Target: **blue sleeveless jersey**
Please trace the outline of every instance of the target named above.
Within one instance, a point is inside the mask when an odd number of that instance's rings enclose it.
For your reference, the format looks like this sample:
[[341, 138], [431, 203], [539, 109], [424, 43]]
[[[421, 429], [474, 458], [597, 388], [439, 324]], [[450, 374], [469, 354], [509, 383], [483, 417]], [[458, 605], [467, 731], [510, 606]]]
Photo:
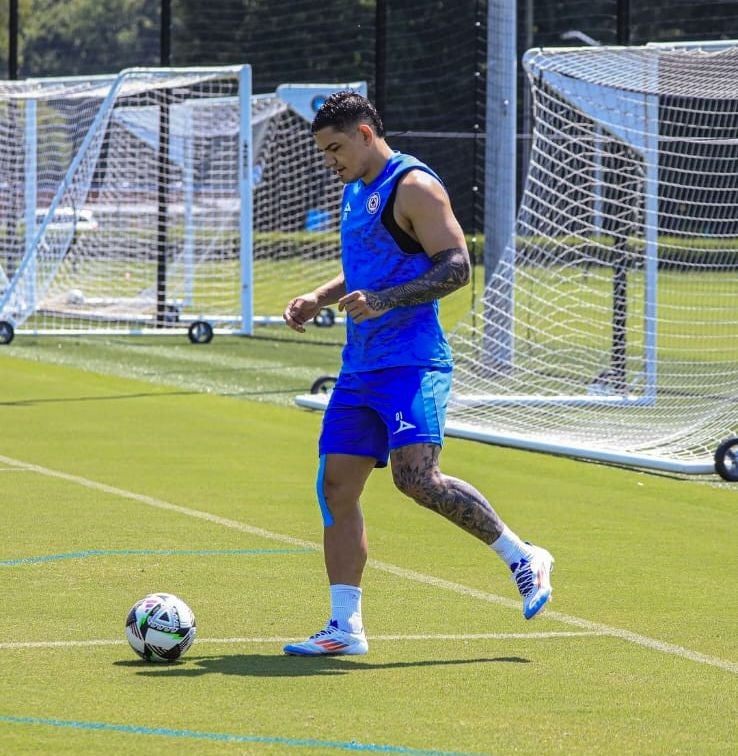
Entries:
[[[342, 262], [347, 293], [359, 289], [380, 290], [410, 281], [425, 273], [433, 264], [425, 251], [404, 252], [382, 222], [382, 212], [387, 205], [399, 179], [410, 170], [420, 169], [440, 180], [428, 166], [409, 155], [393, 153], [380, 175], [367, 186], [361, 180], [345, 185], [341, 209]], [[451, 352], [438, 318], [438, 301], [394, 308], [378, 318], [357, 324], [347, 317], [347, 340], [343, 352], [343, 371], [349, 373], [404, 366], [450, 367], [452, 363]]]

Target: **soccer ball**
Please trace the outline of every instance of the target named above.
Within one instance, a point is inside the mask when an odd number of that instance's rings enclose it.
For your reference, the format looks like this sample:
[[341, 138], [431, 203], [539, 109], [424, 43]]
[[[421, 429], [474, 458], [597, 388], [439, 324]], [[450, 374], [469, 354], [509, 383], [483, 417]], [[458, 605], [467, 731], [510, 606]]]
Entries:
[[85, 297], [83, 292], [79, 289], [71, 289], [67, 295], [67, 303], [73, 305], [81, 305], [85, 303]]
[[153, 593], [135, 603], [128, 613], [125, 624], [125, 636], [133, 649], [143, 660], [158, 662], [170, 662], [180, 658], [191, 647], [196, 635], [196, 621], [193, 613], [186, 603], [176, 596], [165, 593]]

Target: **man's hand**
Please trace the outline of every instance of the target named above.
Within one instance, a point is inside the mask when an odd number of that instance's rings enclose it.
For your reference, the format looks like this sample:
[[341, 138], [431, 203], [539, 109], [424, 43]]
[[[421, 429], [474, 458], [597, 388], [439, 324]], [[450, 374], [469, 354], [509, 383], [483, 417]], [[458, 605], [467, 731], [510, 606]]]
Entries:
[[338, 300], [338, 305], [339, 311], [345, 311], [348, 316], [356, 323], [360, 323], [367, 320], [378, 318], [392, 308], [383, 306], [382, 302], [375, 292], [364, 290], [355, 290], [345, 295]]
[[287, 326], [298, 332], [303, 333], [305, 332], [304, 324], [313, 318], [319, 311], [318, 297], [315, 291], [296, 297], [289, 302], [285, 309], [283, 316]]

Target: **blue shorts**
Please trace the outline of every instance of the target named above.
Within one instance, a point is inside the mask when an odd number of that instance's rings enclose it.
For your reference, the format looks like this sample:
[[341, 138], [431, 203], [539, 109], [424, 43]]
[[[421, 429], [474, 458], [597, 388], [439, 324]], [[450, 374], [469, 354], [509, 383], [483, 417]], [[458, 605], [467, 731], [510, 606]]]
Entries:
[[452, 368], [433, 369], [415, 366], [391, 368], [365, 372], [340, 374], [331, 395], [325, 414], [319, 444], [319, 455], [336, 453], [376, 457], [378, 467], [386, 467], [390, 450], [410, 444], [423, 443], [442, 445], [446, 411], [451, 384]]

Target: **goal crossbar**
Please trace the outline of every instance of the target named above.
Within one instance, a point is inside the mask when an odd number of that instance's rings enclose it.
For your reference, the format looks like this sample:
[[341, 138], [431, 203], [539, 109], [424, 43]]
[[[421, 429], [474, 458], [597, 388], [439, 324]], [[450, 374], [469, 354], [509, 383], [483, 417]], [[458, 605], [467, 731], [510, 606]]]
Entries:
[[253, 94], [249, 65], [193, 68], [131, 68], [114, 75], [31, 79], [0, 84], [0, 159], [8, 168], [11, 189], [0, 206], [0, 320], [20, 333], [175, 333], [177, 326], [204, 320], [218, 333], [251, 334], [256, 324], [275, 322], [300, 279], [323, 276], [338, 265], [338, 182], [324, 166], [310, 134], [310, 121], [323, 100], [334, 90], [350, 88], [366, 94], [365, 82], [284, 84], [271, 93]]
[[512, 240], [490, 277], [479, 307], [450, 334], [457, 364], [454, 394], [449, 407], [449, 432], [496, 443], [677, 472], [713, 472], [715, 451], [738, 434], [738, 217], [738, 47], [735, 42], [710, 44], [538, 49], [528, 51], [523, 59], [532, 89], [535, 121], [527, 178]]

